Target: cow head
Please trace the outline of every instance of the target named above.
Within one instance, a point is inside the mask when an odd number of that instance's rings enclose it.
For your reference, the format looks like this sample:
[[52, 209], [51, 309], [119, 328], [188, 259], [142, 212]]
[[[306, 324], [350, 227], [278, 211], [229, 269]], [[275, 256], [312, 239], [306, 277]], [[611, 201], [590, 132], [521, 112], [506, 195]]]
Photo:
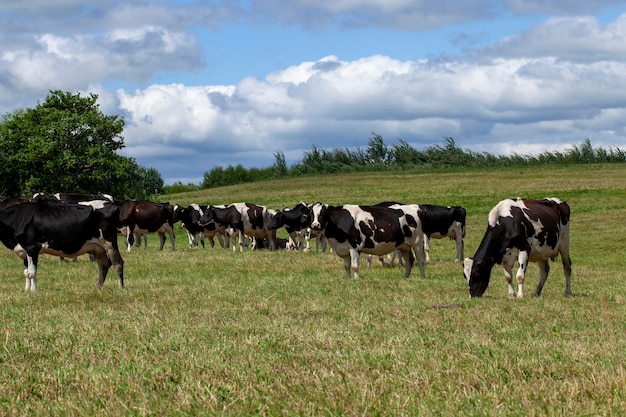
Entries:
[[284, 215], [282, 211], [278, 211], [273, 215], [272, 216], [270, 221], [267, 227], [268, 227], [269, 230], [275, 230], [283, 226], [284, 226], [285, 222], [284, 219]]
[[487, 258], [483, 261], [476, 261], [472, 258], [466, 258], [463, 263], [463, 270], [464, 276], [469, 288], [470, 297], [482, 297], [482, 296], [487, 288], [490, 280], [491, 271], [495, 262], [493, 258]]
[[310, 209], [312, 219], [311, 220], [311, 229], [314, 231], [319, 231], [323, 230], [326, 226], [327, 219], [326, 218], [327, 205], [319, 202], [312, 205], [311, 210]]
[[208, 225], [214, 221], [214, 211], [213, 206], [209, 206], [205, 211], [198, 221], [199, 226], [204, 227], [208, 226]]

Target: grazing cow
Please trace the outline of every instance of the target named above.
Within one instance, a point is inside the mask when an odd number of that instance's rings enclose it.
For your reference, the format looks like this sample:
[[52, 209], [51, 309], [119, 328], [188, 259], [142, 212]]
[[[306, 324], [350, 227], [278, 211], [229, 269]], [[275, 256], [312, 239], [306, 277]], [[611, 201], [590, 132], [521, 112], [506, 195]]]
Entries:
[[[275, 230], [284, 226], [290, 238], [286, 246], [290, 249], [294, 249], [298, 248], [305, 251], [310, 251], [310, 235], [308, 231], [311, 224], [310, 208], [306, 203], [300, 202], [293, 209], [287, 208], [275, 213], [268, 225], [268, 230]], [[295, 243], [297, 238], [299, 238], [299, 243]], [[307, 245], [302, 245], [304, 240]]]
[[405, 277], [409, 278], [415, 258], [412, 253], [416, 254], [422, 278], [424, 275], [424, 258], [423, 235], [420, 216], [421, 211], [417, 205], [399, 205], [390, 207], [349, 205], [337, 206], [330, 206], [320, 203], [315, 203], [312, 208], [312, 221], [311, 228], [315, 231], [322, 231], [334, 252], [343, 259], [347, 278], [351, 277], [351, 269], [357, 279], [361, 252], [381, 256], [392, 252], [396, 249], [400, 250], [405, 261]]
[[[243, 252], [243, 244], [245, 236], [262, 239], [268, 237], [271, 250], [276, 250], [276, 245], [275, 240], [276, 234], [276, 230], [269, 230], [268, 226], [271, 219], [271, 213], [266, 207], [257, 205], [250, 203], [235, 203], [222, 208], [214, 206], [209, 206], [202, 217], [199, 222], [200, 226], [205, 226], [214, 221], [225, 228], [232, 228], [237, 235], [239, 240], [239, 250]], [[233, 235], [233, 250], [236, 250], [235, 238]]]
[[526, 270], [529, 262], [538, 262], [541, 277], [534, 294], [539, 296], [549, 273], [548, 259], [556, 260], [557, 255], [561, 256], [566, 282], [565, 295], [571, 296], [570, 280], [571, 270], [571, 260], [569, 254], [569, 231], [570, 209], [569, 205], [555, 198], [540, 200], [528, 200], [516, 198], [500, 201], [489, 213], [487, 230], [473, 258], [465, 258], [464, 263], [464, 276], [468, 284], [471, 297], [481, 297], [488, 286], [492, 269], [495, 263], [502, 265], [507, 283], [509, 296], [513, 298], [516, 294], [512, 282], [512, 269], [516, 260], [520, 263], [516, 276], [518, 286], [517, 297], [523, 297], [523, 284]]
[[204, 226], [200, 226], [199, 221], [206, 210], [208, 206], [203, 206], [196, 204], [192, 204], [184, 209], [177, 205], [174, 208], [174, 223], [181, 221], [182, 226], [187, 231], [190, 247], [198, 247], [198, 241], [205, 248], [204, 240], [208, 237], [211, 247], [215, 246], [214, 238], [217, 237], [222, 248], [228, 247], [229, 243], [225, 228], [219, 225], [213, 221]]
[[94, 255], [99, 267], [98, 287], [102, 287], [109, 269], [113, 265], [118, 277], [119, 286], [123, 288], [123, 261], [119, 252], [117, 241], [117, 228], [119, 220], [118, 208], [114, 204], [109, 204], [97, 210], [89, 206], [67, 203], [43, 201], [27, 202], [0, 209], [0, 239], [5, 246], [15, 252], [24, 262], [25, 290], [35, 291], [38, 260], [41, 253], [62, 257], [74, 257], [86, 253]]
[[166, 240], [165, 233], [169, 235], [171, 243], [172, 251], [175, 251], [175, 238], [173, 226], [173, 207], [168, 203], [159, 203], [143, 200], [129, 200], [117, 201], [114, 203], [119, 206], [120, 223], [121, 227], [127, 227], [126, 237], [127, 247], [127, 251], [130, 251], [134, 241], [134, 236], [136, 232], [145, 234], [152, 233], [158, 233], [160, 240], [160, 245], [159, 250], [163, 249]]

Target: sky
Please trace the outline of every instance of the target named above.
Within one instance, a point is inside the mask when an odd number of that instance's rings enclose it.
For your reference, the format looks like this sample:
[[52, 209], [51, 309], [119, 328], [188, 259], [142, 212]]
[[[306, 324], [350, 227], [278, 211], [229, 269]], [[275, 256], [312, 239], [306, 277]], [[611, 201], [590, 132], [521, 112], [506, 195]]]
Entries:
[[93, 2], [76, 0], [0, 0], [0, 115], [35, 106], [46, 99], [51, 89], [97, 96], [101, 112], [125, 119], [123, 155], [134, 158], [139, 165], [156, 168], [166, 183], [201, 184], [204, 174], [217, 166], [270, 167], [282, 151], [289, 166], [302, 160], [304, 153], [314, 148], [365, 148], [374, 134], [381, 136], [388, 147], [403, 141], [418, 149], [440, 145], [450, 136], [459, 147], [476, 152], [526, 155], [571, 148], [589, 139], [594, 147], [626, 149], [626, 3], [622, 0], [231, 0], [192, 1], [104, 0]]

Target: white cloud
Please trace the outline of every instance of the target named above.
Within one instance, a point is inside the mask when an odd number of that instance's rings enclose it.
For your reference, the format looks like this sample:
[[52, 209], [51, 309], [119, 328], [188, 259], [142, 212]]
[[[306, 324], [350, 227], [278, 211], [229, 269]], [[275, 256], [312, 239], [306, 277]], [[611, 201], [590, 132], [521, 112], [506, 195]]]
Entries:
[[[390, 144], [401, 137], [417, 145], [439, 143], [444, 136], [454, 136], [461, 145], [473, 147], [489, 141], [486, 150], [510, 151], [513, 143], [528, 151], [545, 145], [547, 141], [555, 146], [565, 146], [587, 137], [600, 134], [602, 140], [624, 141], [624, 129], [619, 117], [626, 107], [620, 93], [626, 85], [626, 64], [617, 63], [569, 64], [551, 58], [535, 59], [499, 59], [479, 64], [461, 61], [434, 63], [426, 61], [402, 62], [382, 56], [374, 56], [346, 63], [333, 56], [314, 62], [306, 62], [269, 75], [266, 80], [246, 79], [236, 86], [188, 87], [181, 85], [154, 86], [142, 91], [121, 93], [121, 106], [132, 115], [127, 142], [131, 146], [150, 143], [154, 146], [185, 146], [192, 141], [207, 152], [265, 151], [265, 161], [249, 161], [255, 166], [270, 164], [274, 151], [290, 152], [296, 149], [308, 149], [312, 146], [341, 147], [364, 146], [371, 132], [380, 133]], [[606, 99], [620, 109], [605, 108]], [[611, 79], [610, 86], [601, 80]]]
[[566, 17], [556, 17], [550, 18], [540, 25], [535, 26], [520, 34], [506, 38], [492, 46], [479, 51], [476, 55], [481, 56], [516, 57], [557, 57], [561, 60], [581, 62], [590, 62], [606, 60], [611, 61], [626, 61], [626, 13], [613, 22], [603, 27], [598, 22], [595, 18], [588, 16]]

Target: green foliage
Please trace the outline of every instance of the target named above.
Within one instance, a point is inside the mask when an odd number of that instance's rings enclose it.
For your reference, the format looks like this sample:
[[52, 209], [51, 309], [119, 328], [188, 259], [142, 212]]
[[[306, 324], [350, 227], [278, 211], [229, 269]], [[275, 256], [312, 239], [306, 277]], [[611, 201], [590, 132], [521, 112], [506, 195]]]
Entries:
[[163, 191], [164, 194], [173, 194], [189, 192], [196, 191], [200, 189], [200, 185], [189, 183], [186, 185], [179, 181], [178, 181], [173, 184], [164, 186]]
[[123, 131], [124, 121], [116, 116], [107, 116], [100, 111], [96, 95], [83, 96], [57, 90], [50, 93], [44, 102], [31, 109], [21, 109], [4, 116], [0, 125], [0, 145], [4, 151], [0, 158], [0, 194], [7, 196], [29, 195], [38, 192], [52, 193], [59, 192], [108, 193], [120, 198], [146, 195], [146, 186], [157, 189], [160, 176], [156, 170], [141, 169], [132, 158], [120, 156], [117, 152], [124, 147]]
[[153, 195], [162, 194], [164, 189], [164, 182], [159, 172], [154, 168], [146, 168], [142, 167], [143, 174], [143, 187], [147, 196]]
[[537, 165], [606, 163], [626, 163], [626, 152], [618, 148], [606, 150], [601, 148], [593, 148], [588, 138], [579, 146], [575, 145], [564, 152], [547, 152], [537, 155], [494, 155], [487, 152], [478, 153], [462, 149], [457, 146], [453, 138], [445, 136], [442, 146], [437, 145], [418, 150], [402, 139], [398, 143], [388, 147], [380, 135], [373, 133], [366, 148], [341, 148], [323, 149], [313, 145], [312, 149], [304, 152], [302, 160], [290, 167], [287, 166], [284, 154], [278, 150], [274, 155], [276, 161], [270, 169], [245, 168], [241, 165], [224, 168], [219, 166], [204, 174], [204, 180], [200, 188], [210, 188], [288, 176], [292, 177], [302, 175], [414, 169], [422, 170], [456, 168], [519, 167]]
[[288, 173], [288, 169], [285, 156], [283, 152], [278, 151], [274, 153], [275, 161], [274, 165], [272, 167], [272, 178], [278, 178], [286, 176]]

